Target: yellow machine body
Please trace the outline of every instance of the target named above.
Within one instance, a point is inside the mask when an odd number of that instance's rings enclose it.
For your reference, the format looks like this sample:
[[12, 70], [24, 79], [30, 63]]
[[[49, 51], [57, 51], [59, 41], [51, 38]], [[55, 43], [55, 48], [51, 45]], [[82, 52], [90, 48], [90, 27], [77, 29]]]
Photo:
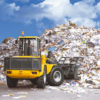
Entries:
[[[47, 64], [46, 61], [48, 58], [47, 59], [45, 55], [42, 55], [42, 60], [41, 64], [42, 62], [41, 67], [41, 71], [37, 70], [6, 70], [6, 75], [11, 78], [24, 79], [32, 79], [37, 78], [43, 75], [44, 69], [44, 67], [46, 67], [47, 73], [48, 75], [50, 73], [52, 69], [56, 64]], [[40, 58], [40, 56], [13, 56], [16, 58]]]

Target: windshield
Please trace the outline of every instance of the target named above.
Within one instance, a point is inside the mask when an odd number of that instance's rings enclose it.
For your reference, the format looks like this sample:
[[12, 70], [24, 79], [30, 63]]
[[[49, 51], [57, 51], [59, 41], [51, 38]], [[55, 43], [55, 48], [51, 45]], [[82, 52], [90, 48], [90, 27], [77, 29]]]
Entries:
[[39, 56], [40, 54], [40, 43], [39, 39], [35, 38], [21, 38], [19, 42], [19, 55], [28, 56], [26, 55], [30, 56], [28, 55], [33, 56]]

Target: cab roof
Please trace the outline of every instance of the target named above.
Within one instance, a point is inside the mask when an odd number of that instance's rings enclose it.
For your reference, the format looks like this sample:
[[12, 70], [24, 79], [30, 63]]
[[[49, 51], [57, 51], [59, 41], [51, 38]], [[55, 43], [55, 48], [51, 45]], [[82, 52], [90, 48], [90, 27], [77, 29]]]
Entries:
[[19, 40], [21, 38], [34, 38], [39, 39], [39, 37], [35, 36], [19, 36]]

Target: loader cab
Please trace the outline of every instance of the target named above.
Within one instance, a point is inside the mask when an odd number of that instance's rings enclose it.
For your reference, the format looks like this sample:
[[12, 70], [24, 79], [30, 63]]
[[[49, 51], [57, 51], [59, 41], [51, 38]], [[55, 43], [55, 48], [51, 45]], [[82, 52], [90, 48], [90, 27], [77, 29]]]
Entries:
[[23, 36], [25, 37], [20, 37], [18, 38], [19, 48], [19, 56], [40, 56], [41, 55], [40, 48], [40, 39], [37, 37], [29, 36], [31, 37], [27, 36]]

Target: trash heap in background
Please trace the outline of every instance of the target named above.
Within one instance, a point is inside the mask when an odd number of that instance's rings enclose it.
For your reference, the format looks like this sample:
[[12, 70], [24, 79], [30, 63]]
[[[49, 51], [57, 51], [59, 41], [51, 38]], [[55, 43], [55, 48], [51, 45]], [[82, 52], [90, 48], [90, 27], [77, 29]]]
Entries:
[[42, 51], [48, 50], [52, 50], [53, 52], [53, 53], [58, 61], [62, 57], [81, 57], [84, 58], [79, 60], [81, 61], [78, 62], [80, 65], [78, 73], [81, 78], [81, 80], [75, 83], [81, 84], [80, 85], [80, 86], [92, 88], [100, 88], [100, 29], [90, 28], [89, 28], [82, 26], [78, 26], [70, 21], [69, 20], [69, 25], [64, 25], [66, 24], [60, 25], [52, 29], [48, 30], [45, 31], [44, 34], [42, 34], [40, 38], [41, 38]]
[[15, 55], [18, 53], [18, 44], [15, 43], [16, 39], [12, 38], [10, 38], [10, 37], [2, 41], [2, 43], [0, 45], [0, 83], [4, 84], [2, 83], [6, 81], [5, 76], [3, 71], [4, 63], [4, 58], [7, 57]]
[[[69, 25], [64, 25], [66, 24], [61, 25], [49, 30], [45, 30], [45, 32], [40, 36], [41, 42], [41, 49], [42, 51], [49, 50], [53, 51], [54, 56], [55, 56], [58, 62], [61, 57], [81, 57], [83, 58], [79, 60], [79, 68], [78, 73], [81, 78], [82, 79], [75, 81], [76, 80], [66, 81], [61, 85], [60, 89], [63, 90], [70, 90], [70, 92], [75, 89], [75, 85], [77, 91], [81, 89], [80, 87], [96, 88], [100, 88], [100, 29], [90, 28], [89, 28], [82, 26], [78, 26], [70, 21], [69, 20]], [[5, 81], [6, 80], [3, 72], [4, 60], [5, 56], [6, 57], [17, 55], [18, 51], [18, 44], [15, 43], [16, 39], [12, 38], [6, 38], [0, 45], [0, 83]], [[72, 91], [74, 92], [76, 91]], [[72, 87], [74, 88], [71, 88]]]

